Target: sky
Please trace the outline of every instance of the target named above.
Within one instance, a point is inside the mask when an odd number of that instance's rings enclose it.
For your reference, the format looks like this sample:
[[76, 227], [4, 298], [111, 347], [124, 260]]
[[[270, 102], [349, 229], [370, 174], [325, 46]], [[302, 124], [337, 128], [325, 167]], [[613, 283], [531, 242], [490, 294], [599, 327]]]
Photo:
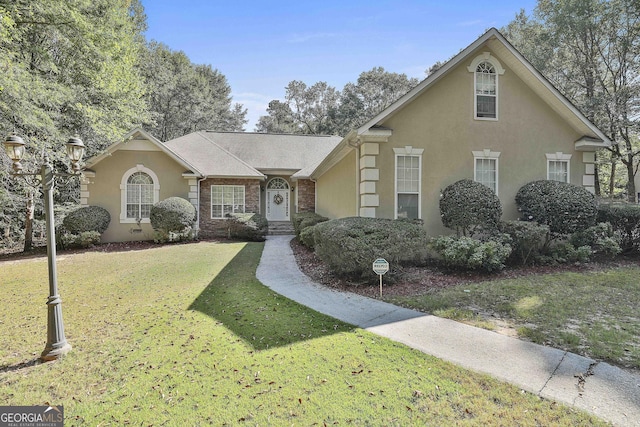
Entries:
[[142, 0], [148, 22], [147, 39], [162, 42], [174, 51], [184, 51], [193, 63], [210, 65], [226, 77], [232, 91], [233, 102], [242, 104], [248, 111], [245, 130], [253, 131], [260, 116], [265, 115], [268, 104], [271, 100], [284, 98], [286, 85], [293, 80], [301, 80], [309, 86], [323, 80], [340, 91], [347, 82], [356, 82], [359, 75], [376, 67], [423, 80], [427, 69], [438, 61], [446, 61], [470, 44], [491, 27], [500, 28], [507, 25], [521, 9], [531, 15], [537, 0], [495, 0], [491, 1], [451, 0], [294, 0]]

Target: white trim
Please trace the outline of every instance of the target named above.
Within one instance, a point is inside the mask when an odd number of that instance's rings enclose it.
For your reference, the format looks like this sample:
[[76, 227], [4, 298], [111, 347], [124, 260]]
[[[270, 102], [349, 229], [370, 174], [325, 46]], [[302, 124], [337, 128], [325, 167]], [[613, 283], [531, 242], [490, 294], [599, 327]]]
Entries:
[[[154, 204], [158, 203], [160, 186], [158, 176], [150, 169], [141, 164], [137, 164], [136, 166], [126, 171], [122, 177], [120, 186], [121, 196], [121, 200], [120, 223], [138, 223], [138, 219], [134, 218], [127, 218], [127, 211], [126, 207], [127, 203], [127, 182], [131, 175], [137, 172], [143, 172], [150, 176], [153, 182], [154, 187], [153, 192]], [[150, 223], [150, 218], [142, 218], [139, 223]]]
[[570, 164], [570, 160], [573, 154], [565, 154], [561, 152], [557, 152], [555, 153], [547, 153], [545, 154], [547, 161], [547, 180], [551, 180], [550, 175], [550, 162], [559, 162], [566, 163], [567, 167], [567, 172], [566, 180], [560, 182], [564, 182], [571, 183]]
[[477, 179], [477, 160], [495, 160], [495, 174], [496, 172], [495, 180], [495, 191], [496, 195], [499, 195], [499, 162], [500, 152], [494, 152], [489, 149], [485, 149], [481, 151], [472, 151], [474, 158], [474, 167], [473, 180], [480, 183]]
[[[398, 195], [400, 194], [398, 191], [398, 159], [400, 156], [407, 157], [416, 157], [418, 160], [418, 182], [417, 201], [418, 209], [417, 218], [422, 220], [422, 155], [425, 149], [417, 149], [410, 146], [406, 146], [401, 148], [393, 148], [395, 161], [394, 162], [394, 219], [398, 219]], [[416, 194], [414, 193], [404, 192], [401, 194]]]
[[[211, 184], [210, 187], [210, 219], [224, 219], [225, 215], [224, 210], [225, 202], [223, 199], [222, 208], [222, 216], [218, 217], [213, 215], [213, 191], [212, 191], [214, 187], [223, 187], [243, 188], [243, 206], [242, 213], [246, 212], [246, 186], [242, 185], [235, 185], [215, 184]], [[224, 194], [224, 189], [223, 192]]]
[[[498, 59], [492, 56], [490, 52], [485, 52], [475, 57], [467, 68], [468, 71], [474, 73], [473, 84], [474, 120], [483, 121], [498, 121], [499, 115], [499, 76], [504, 74], [505, 70], [502, 66]], [[495, 71], [495, 95], [493, 96], [495, 99], [495, 117], [478, 117], [478, 113], [477, 109], [478, 105], [477, 80], [478, 75], [477, 68], [482, 62], [486, 62], [492, 65]], [[482, 95], [485, 96], [492, 96], [490, 95]]]

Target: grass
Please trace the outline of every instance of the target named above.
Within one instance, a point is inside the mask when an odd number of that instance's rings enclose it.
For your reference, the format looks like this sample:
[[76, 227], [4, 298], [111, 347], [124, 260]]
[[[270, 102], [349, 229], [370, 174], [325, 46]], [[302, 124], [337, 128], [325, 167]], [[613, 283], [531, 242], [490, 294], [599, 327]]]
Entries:
[[0, 273], [5, 304], [0, 316], [0, 335], [5, 345], [0, 349], [0, 401], [4, 405], [64, 404], [66, 426], [149, 425], [181, 426], [186, 425], [360, 425], [404, 426], [409, 425], [606, 425], [602, 421], [576, 410], [547, 401], [483, 375], [476, 374], [320, 314], [275, 294], [256, 280], [255, 271], [263, 246], [259, 243], [220, 244], [205, 242], [129, 252], [64, 254], [59, 257], [58, 270], [67, 338], [74, 348], [61, 360], [44, 364], [36, 362], [46, 337], [46, 259], [0, 263]]
[[618, 267], [604, 271], [579, 273], [571, 272], [543, 275], [539, 275], [456, 286], [436, 291], [430, 294], [416, 297], [400, 297], [389, 300], [397, 304], [418, 309], [447, 317], [447, 313], [466, 312], [472, 313], [461, 320], [473, 324], [478, 321], [486, 323], [497, 317], [507, 321], [521, 337], [624, 367], [640, 369], [640, 281], [640, 267]]

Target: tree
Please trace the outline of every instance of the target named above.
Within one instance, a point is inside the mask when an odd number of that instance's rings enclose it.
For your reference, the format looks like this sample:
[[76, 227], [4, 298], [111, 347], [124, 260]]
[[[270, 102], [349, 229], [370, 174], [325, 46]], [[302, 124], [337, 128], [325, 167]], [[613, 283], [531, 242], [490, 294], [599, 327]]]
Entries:
[[275, 132], [344, 135], [350, 130], [361, 125], [386, 108], [419, 83], [415, 78], [409, 78], [404, 74], [388, 72], [381, 67], [376, 67], [368, 71], [361, 73], [356, 83], [347, 83], [341, 92], [330, 86], [325, 82], [318, 82], [309, 87], [302, 81], [291, 81], [286, 88], [285, 101], [274, 100], [270, 102], [267, 111], [268, 115], [260, 117], [256, 130], [260, 132]]
[[297, 129], [291, 109], [288, 104], [277, 100], [272, 100], [269, 104], [267, 111], [268, 115], [260, 117], [256, 127], [256, 132], [269, 133], [296, 133]]
[[[147, 108], [142, 98], [144, 83], [135, 67], [145, 25], [145, 20], [139, 0], [80, 0], [52, 2], [46, 0], [14, 1], [0, 0], [0, 128], [22, 135], [30, 146], [29, 156], [23, 163], [28, 167], [34, 159], [46, 155], [58, 165], [65, 153], [59, 147], [68, 137], [76, 134], [87, 142], [87, 156], [94, 155], [147, 116]], [[22, 195], [10, 205], [14, 207], [9, 213], [15, 219], [25, 205], [26, 183], [7, 178], [8, 161], [4, 158], [0, 176], [4, 189]], [[78, 185], [74, 187], [58, 188], [56, 198], [78, 198]]]
[[417, 78], [408, 78], [406, 74], [401, 74], [385, 71], [384, 67], [375, 67], [370, 70], [360, 74], [356, 83], [348, 83], [343, 87], [340, 105], [338, 109], [339, 133], [344, 135], [350, 130], [361, 125], [389, 106], [419, 83]]
[[[634, 185], [635, 167], [640, 151], [637, 147], [638, 139], [638, 107], [640, 87], [640, 9], [636, 0], [539, 0], [532, 18], [522, 12], [503, 30], [507, 38], [570, 100], [615, 143], [609, 150], [612, 174], [616, 169], [616, 162], [621, 161], [626, 168], [628, 201], [635, 201], [636, 190]], [[610, 189], [616, 177], [610, 175]]]
[[141, 68], [147, 84], [148, 90], [146, 97], [151, 113], [151, 119], [148, 127], [151, 132], [163, 141], [169, 140], [197, 130], [209, 129], [221, 131], [241, 131], [245, 122], [246, 110], [239, 104], [232, 105], [231, 90], [224, 75], [210, 66], [193, 64], [184, 52], [172, 50], [164, 44], [152, 41], [147, 44], [141, 64]]

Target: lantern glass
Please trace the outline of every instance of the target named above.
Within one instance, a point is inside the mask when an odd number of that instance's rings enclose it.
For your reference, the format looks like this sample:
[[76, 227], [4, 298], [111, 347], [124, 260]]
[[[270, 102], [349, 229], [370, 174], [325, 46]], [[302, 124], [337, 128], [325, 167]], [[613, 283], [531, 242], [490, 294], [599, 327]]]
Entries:
[[82, 159], [84, 152], [85, 147], [81, 139], [76, 137], [71, 137], [66, 145], [67, 150], [67, 154], [70, 159], [74, 164], [78, 162]]
[[25, 150], [25, 144], [22, 138], [16, 135], [8, 136], [4, 142], [5, 150], [10, 159], [14, 162], [19, 162], [23, 158]]

